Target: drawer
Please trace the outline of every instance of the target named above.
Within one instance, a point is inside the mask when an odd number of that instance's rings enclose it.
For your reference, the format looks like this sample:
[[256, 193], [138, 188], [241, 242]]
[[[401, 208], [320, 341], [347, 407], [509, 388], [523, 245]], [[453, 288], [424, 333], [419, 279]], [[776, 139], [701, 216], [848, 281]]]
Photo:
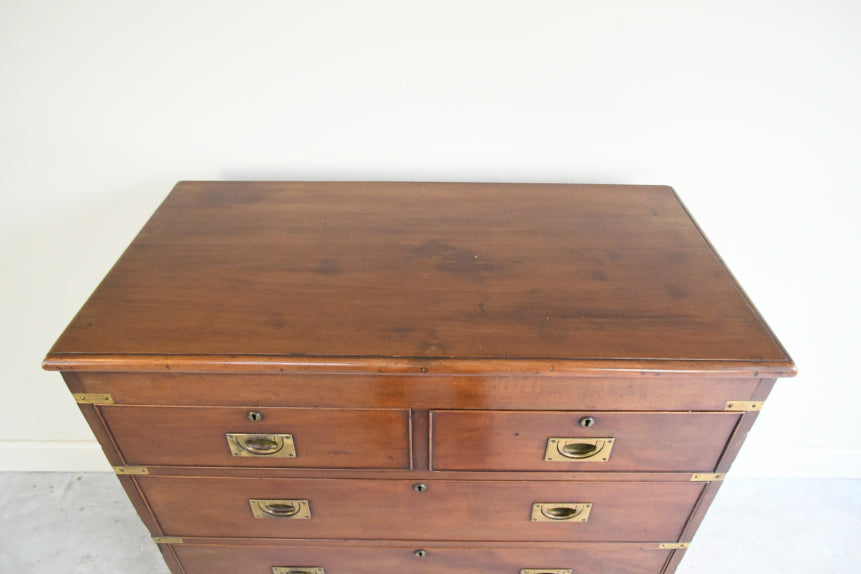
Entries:
[[408, 572], [412, 574], [520, 574], [521, 569], [534, 569], [536, 574], [548, 574], [555, 569], [567, 569], [576, 574], [658, 574], [669, 557], [669, 550], [632, 548], [627, 546], [595, 548], [504, 548], [472, 547], [462, 548], [442, 547], [431, 544], [393, 547], [320, 546], [230, 545], [181, 544], [173, 547], [187, 574], [272, 574], [274, 567], [293, 567], [297, 569], [323, 568], [326, 574], [374, 574]]
[[741, 417], [741, 413], [570, 412], [463, 411], [432, 411], [432, 467], [436, 470], [563, 471], [655, 471], [708, 472], [714, 469], [732, 433]]
[[146, 405], [230, 406], [240, 404], [305, 407], [358, 408], [403, 408], [430, 409], [442, 407], [479, 410], [574, 410], [659, 411], [721, 411], [729, 400], [753, 400], [761, 380], [752, 377], [710, 379], [690, 373], [661, 373], [660, 378], [648, 373], [642, 376], [621, 376], [612, 374], [568, 376], [538, 376], [526, 374], [511, 376], [368, 374], [179, 373], [81, 372], [74, 374], [76, 393], [110, 394], [117, 405]]
[[[692, 482], [658, 482], [466, 481], [444, 480], [426, 481], [420, 493], [412, 480], [325, 479], [286, 479], [140, 476], [136, 479], [166, 535], [207, 537], [385, 539], [519, 541], [605, 541], [660, 542], [676, 541], [706, 483]], [[295, 507], [292, 515], [280, 518], [254, 517], [251, 501], [281, 501], [282, 507], [266, 502], [274, 512], [288, 511], [288, 504]], [[550, 515], [575, 516], [568, 520], [543, 519], [533, 522], [535, 503], [549, 504]], [[585, 514], [564, 511], [566, 505], [591, 505], [585, 521], [580, 520]]]
[[[141, 465], [226, 466], [265, 467], [405, 469], [409, 467], [409, 411], [396, 409], [358, 410], [314, 408], [182, 407], [107, 406], [99, 408], [126, 464]], [[262, 419], [258, 421], [249, 420], [249, 412], [259, 413]], [[233, 455], [227, 434], [238, 435], [233, 437]], [[295, 456], [290, 456], [291, 441]]]

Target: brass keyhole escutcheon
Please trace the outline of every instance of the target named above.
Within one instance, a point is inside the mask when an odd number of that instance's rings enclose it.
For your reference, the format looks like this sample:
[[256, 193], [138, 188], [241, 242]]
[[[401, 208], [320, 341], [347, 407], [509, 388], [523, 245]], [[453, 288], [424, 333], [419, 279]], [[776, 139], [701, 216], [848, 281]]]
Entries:
[[262, 413], [258, 411], [249, 411], [247, 414], [248, 421], [249, 420], [253, 422], [258, 422], [262, 420], [264, 418]]
[[584, 428], [588, 428], [594, 426], [596, 423], [596, 419], [591, 416], [585, 416], [579, 419], [579, 425]]
[[419, 549], [414, 552], [414, 555], [419, 558], [423, 558], [423, 557], [427, 556], [427, 551], [423, 549]]
[[418, 483], [418, 484], [413, 485], [413, 489], [415, 492], [422, 493], [428, 490], [428, 486], [426, 484], [422, 483]]

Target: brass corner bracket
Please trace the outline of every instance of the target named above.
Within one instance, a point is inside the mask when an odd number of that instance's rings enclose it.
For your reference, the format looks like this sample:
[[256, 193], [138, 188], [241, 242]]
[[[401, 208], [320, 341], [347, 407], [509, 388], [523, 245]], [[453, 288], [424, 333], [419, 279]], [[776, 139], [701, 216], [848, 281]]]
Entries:
[[726, 474], [724, 473], [697, 473], [692, 475], [690, 481], [695, 482], [704, 482], [721, 481], [725, 478]]
[[149, 474], [148, 468], [144, 466], [112, 466], [114, 472], [119, 475], [145, 475]]
[[753, 412], [761, 410], [763, 403], [762, 401], [727, 401], [724, 411], [737, 412]]
[[112, 395], [104, 393], [74, 393], [73, 396], [76, 402], [80, 404], [115, 404]]
[[154, 536], [152, 538], [155, 543], [160, 544], [183, 544], [183, 539], [179, 537], [174, 537]]

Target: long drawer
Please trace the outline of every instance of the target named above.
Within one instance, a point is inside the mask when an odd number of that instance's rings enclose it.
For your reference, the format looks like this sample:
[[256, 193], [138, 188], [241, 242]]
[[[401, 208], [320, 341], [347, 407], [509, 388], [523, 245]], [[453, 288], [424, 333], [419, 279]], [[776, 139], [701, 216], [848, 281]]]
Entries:
[[520, 574], [523, 569], [532, 574], [556, 574], [560, 571], [576, 574], [659, 574], [669, 555], [668, 550], [621, 547], [586, 548], [505, 548], [475, 547], [457, 548], [433, 545], [394, 546], [390, 545], [373, 547], [335, 546], [221, 545], [181, 544], [173, 547], [187, 574], [273, 574], [273, 570], [287, 574], [369, 574], [392, 573], [431, 574]]
[[708, 472], [714, 468], [741, 416], [737, 413], [595, 412], [442, 411], [432, 411], [432, 463], [435, 470], [556, 471], [653, 471]]
[[262, 467], [405, 469], [409, 467], [409, 411], [400, 409], [371, 409], [204, 407], [105, 406], [100, 409], [126, 464], [136, 465], [231, 466]]
[[703, 489], [704, 482], [650, 482], [474, 481], [434, 480], [420, 484], [407, 480], [328, 479], [284, 479], [140, 476], [136, 479], [166, 535], [211, 537], [298, 538], [507, 541], [608, 541], [659, 542], [676, 541]]

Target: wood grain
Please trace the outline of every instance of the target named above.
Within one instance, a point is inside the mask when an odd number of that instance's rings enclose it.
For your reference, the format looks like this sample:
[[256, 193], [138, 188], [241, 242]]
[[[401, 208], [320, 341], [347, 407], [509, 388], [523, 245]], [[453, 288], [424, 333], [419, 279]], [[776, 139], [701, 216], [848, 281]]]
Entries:
[[[660, 549], [660, 543], [690, 541], [721, 483], [693, 482], [692, 473], [726, 472], [756, 418], [756, 412], [723, 412], [728, 401], [764, 401], [776, 378], [795, 374], [795, 366], [672, 189], [661, 186], [332, 182], [182, 182], [177, 185], [65, 330], [43, 362], [43, 368], [61, 370], [71, 392], [110, 394], [113, 403], [80, 408], [113, 465], [143, 465], [148, 473], [119, 479], [152, 535], [182, 536], [184, 543], [159, 545], [173, 574], [270, 573], [273, 566], [325, 566], [326, 572], [517, 573], [523, 568], [572, 568], [575, 574], [670, 574], [685, 552]], [[616, 441], [609, 462], [547, 463], [542, 455], [550, 437], [611, 437]], [[225, 433], [293, 434], [297, 458], [237, 458], [230, 455]], [[248, 507], [249, 498], [309, 500], [311, 520], [257, 519]], [[529, 513], [534, 502], [587, 502], [593, 505], [588, 522], [532, 522]], [[587, 429], [577, 424], [587, 414], [598, 421]], [[248, 410], [263, 412], [263, 421], [248, 420]]]
[[181, 565], [174, 546], [170, 544], [159, 543], [157, 546], [161, 552], [167, 566], [172, 574], [192, 574]]
[[728, 401], [753, 400], [760, 381], [754, 378], [704, 378], [691, 375], [644, 373], [621, 377], [614, 374], [569, 377], [520, 375], [507, 377], [414, 375], [323, 375], [289, 374], [99, 373], [83, 372], [75, 375], [82, 388], [73, 392], [110, 393], [117, 405], [272, 406], [369, 408], [569, 410], [684, 411], [722, 411]]
[[[532, 470], [553, 471], [665, 471], [711, 472], [715, 467], [732, 433], [741, 417], [740, 413], [629, 413], [594, 411], [567, 412], [433, 411], [432, 462], [434, 470], [481, 470], [504, 471]], [[543, 460], [549, 437], [588, 438], [614, 438], [611, 454], [606, 462], [585, 460], [564, 462]], [[587, 415], [595, 419], [594, 425], [583, 429], [577, 422]]]
[[[311, 566], [324, 567], [326, 574], [378, 574], [382, 572], [408, 572], [414, 574], [517, 574], [521, 568], [568, 568], [579, 574], [658, 574], [670, 551], [622, 548], [610, 549], [570, 549], [550, 548], [512, 549], [487, 547], [455, 548], [427, 544], [421, 545], [359, 548], [353, 547], [256, 545], [252, 546], [183, 544], [174, 547], [188, 574], [272, 574], [272, 566]], [[419, 559], [414, 552], [423, 548], [427, 554]]]
[[[162, 407], [106, 406], [99, 409], [119, 448], [127, 465], [180, 465], [199, 466], [400, 469], [409, 469], [410, 434], [409, 429], [409, 410], [369, 410], [283, 408], [211, 407]], [[248, 457], [232, 457], [225, 437], [226, 433], [270, 434], [289, 434], [293, 436], [296, 450], [296, 458]], [[249, 410], [261, 413], [264, 419], [253, 423], [247, 417]]]
[[654, 369], [670, 369], [679, 361], [699, 362], [706, 369], [721, 365], [728, 369], [757, 365], [792, 372], [792, 363], [669, 188], [656, 186], [370, 183], [184, 182], [177, 185], [71, 323], [47, 357], [46, 367], [73, 369], [76, 363], [101, 365], [104, 370], [118, 369], [132, 357], [155, 368], [172, 355], [205, 361], [208, 356], [232, 357], [235, 364], [266, 362], [266, 357], [285, 362], [323, 363], [358, 357], [370, 367], [396, 359], [445, 360], [455, 371], [459, 360], [480, 369], [481, 360], [550, 360], [649, 361]]
[[[703, 483], [617, 483], [426, 481], [427, 492], [416, 493], [413, 480], [377, 480], [186, 478], [152, 477], [143, 476], [136, 479], [164, 529], [170, 536], [233, 536], [287, 538], [398, 539], [435, 540], [589, 541], [664, 542], [676, 540], [703, 488]], [[307, 499], [310, 503], [312, 518], [307, 520], [262, 519], [252, 517], [247, 500], [252, 499]], [[592, 513], [586, 523], [530, 522], [531, 505], [536, 502], [568, 502], [593, 503]]]

